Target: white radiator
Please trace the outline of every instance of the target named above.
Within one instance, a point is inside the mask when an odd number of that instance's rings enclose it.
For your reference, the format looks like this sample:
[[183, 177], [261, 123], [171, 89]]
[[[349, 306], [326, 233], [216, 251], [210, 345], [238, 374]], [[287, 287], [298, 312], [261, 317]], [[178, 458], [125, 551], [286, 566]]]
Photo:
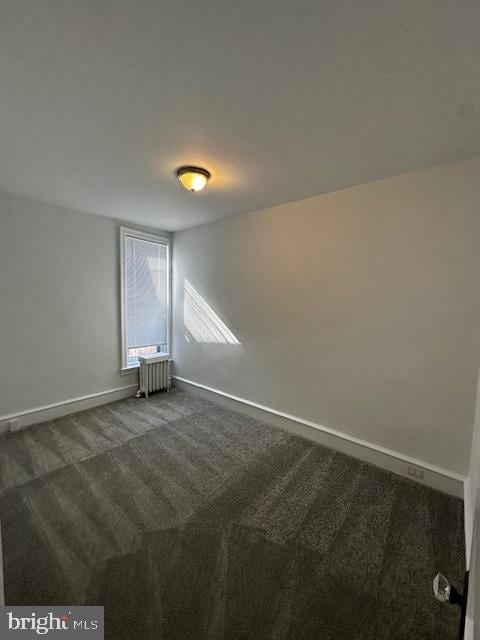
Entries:
[[163, 354], [156, 353], [138, 357], [140, 367], [139, 371], [140, 387], [136, 397], [140, 397], [143, 393], [147, 399], [150, 392], [166, 389], [170, 392], [171, 381], [169, 373], [169, 364], [170, 354]]

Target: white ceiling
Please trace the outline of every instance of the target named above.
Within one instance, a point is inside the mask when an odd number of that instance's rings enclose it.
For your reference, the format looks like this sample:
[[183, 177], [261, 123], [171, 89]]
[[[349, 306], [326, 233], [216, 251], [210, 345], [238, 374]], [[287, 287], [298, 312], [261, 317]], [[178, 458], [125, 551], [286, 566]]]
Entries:
[[[0, 189], [80, 209], [171, 230], [341, 188], [412, 169], [468, 157], [480, 153], [480, 2], [471, 0], [0, 0]], [[174, 178], [174, 170], [180, 164], [199, 164], [211, 170], [214, 177], [206, 190], [198, 194], [187, 193]]]

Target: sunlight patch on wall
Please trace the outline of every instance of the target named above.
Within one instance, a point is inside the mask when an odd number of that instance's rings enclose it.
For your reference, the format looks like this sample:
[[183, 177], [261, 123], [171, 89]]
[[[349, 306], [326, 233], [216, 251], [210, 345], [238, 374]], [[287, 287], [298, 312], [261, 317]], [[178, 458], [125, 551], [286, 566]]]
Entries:
[[211, 343], [237, 345], [241, 344], [234, 334], [230, 330], [204, 298], [196, 290], [188, 280], [185, 280], [184, 293], [184, 314], [185, 338], [187, 343], [197, 342], [198, 343]]

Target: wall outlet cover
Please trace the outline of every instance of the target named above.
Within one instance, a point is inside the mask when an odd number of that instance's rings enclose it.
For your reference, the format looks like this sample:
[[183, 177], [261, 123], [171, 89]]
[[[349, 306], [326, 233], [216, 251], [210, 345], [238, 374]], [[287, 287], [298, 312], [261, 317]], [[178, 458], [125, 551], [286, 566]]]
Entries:
[[419, 480], [423, 480], [424, 478], [424, 471], [423, 469], [418, 467], [408, 466], [408, 470], [407, 468], [408, 475], [414, 478]]
[[9, 431], [13, 432], [14, 431], [18, 430], [20, 427], [20, 421], [18, 418], [14, 418], [7, 421]]

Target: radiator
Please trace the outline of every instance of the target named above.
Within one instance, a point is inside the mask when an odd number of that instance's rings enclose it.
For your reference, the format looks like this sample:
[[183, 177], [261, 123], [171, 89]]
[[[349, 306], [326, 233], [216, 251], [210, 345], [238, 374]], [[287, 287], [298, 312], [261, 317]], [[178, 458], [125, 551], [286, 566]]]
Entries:
[[156, 353], [138, 357], [140, 367], [139, 371], [140, 387], [136, 397], [140, 397], [143, 393], [147, 399], [150, 392], [164, 390], [170, 391], [171, 381], [169, 373], [169, 366], [170, 354], [163, 354]]

